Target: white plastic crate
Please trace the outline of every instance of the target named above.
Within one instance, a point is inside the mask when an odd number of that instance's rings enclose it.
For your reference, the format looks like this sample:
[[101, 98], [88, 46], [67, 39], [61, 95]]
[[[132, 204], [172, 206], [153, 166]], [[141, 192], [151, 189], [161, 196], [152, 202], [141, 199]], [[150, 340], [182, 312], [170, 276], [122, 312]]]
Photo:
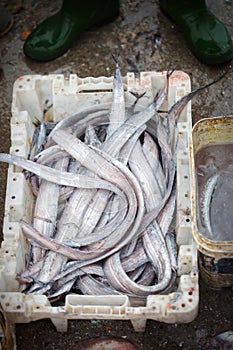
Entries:
[[[3, 230], [4, 238], [0, 251], [0, 301], [11, 323], [26, 323], [41, 319], [50, 318], [58, 331], [67, 331], [68, 320], [75, 319], [88, 319], [131, 320], [135, 331], [144, 331], [147, 319], [168, 323], [185, 323], [190, 322], [197, 316], [199, 301], [199, 291], [196, 247], [193, 241], [190, 209], [191, 203], [189, 143], [192, 128], [191, 113], [191, 103], [189, 103], [182, 113], [178, 122], [179, 138], [177, 157], [177, 203], [176, 230], [178, 249], [178, 264], [177, 291], [166, 295], [149, 295], [144, 306], [131, 306], [128, 296], [112, 295], [107, 296], [67, 295], [64, 306], [52, 306], [45, 295], [28, 295], [18, 292], [18, 283], [14, 277], [25, 268], [25, 257], [27, 253], [28, 247], [21, 230], [19, 221], [23, 217], [30, 220], [32, 216], [33, 196], [21, 170], [10, 164], [8, 172]], [[34, 129], [34, 122], [42, 119], [45, 106], [49, 109], [46, 114], [47, 121], [58, 121], [88, 106], [111, 102], [113, 77], [86, 78], [82, 79], [73, 74], [66, 78], [62, 75], [29, 75], [18, 78], [13, 87], [13, 93], [11, 127], [11, 153], [27, 157]], [[130, 91], [147, 92], [139, 101], [137, 108], [142, 109], [150, 103], [158, 90], [163, 86], [166, 80], [166, 72], [142, 72], [138, 78], [133, 73], [129, 73], [123, 79], [125, 88], [126, 104], [134, 100]], [[162, 109], [166, 110], [175, 102], [190, 91], [190, 80], [188, 75], [181, 71], [175, 71], [171, 77], [168, 97]]]

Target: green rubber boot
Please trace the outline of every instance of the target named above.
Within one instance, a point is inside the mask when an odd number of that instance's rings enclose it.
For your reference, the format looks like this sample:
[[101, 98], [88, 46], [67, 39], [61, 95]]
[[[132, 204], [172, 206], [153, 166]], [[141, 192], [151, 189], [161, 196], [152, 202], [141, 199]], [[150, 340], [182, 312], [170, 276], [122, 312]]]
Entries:
[[0, 3], [0, 37], [2, 37], [4, 35], [12, 28], [13, 24], [13, 18], [10, 12]]
[[36, 28], [27, 38], [23, 48], [25, 55], [35, 60], [42, 61], [47, 61], [52, 60], [64, 54], [73, 44], [82, 32], [95, 25], [98, 25], [112, 21], [119, 15], [119, 0], [104, 0], [100, 1], [90, 0], [63, 0], [63, 4], [61, 10], [54, 15], [48, 18], [41, 23]]
[[187, 41], [189, 48], [198, 59], [204, 63], [210, 65], [220, 64], [228, 62], [233, 56], [233, 46], [231, 38], [228, 31], [221, 21], [208, 10], [204, 0], [160, 0], [160, 6], [166, 15], [170, 17], [173, 21], [179, 25]]

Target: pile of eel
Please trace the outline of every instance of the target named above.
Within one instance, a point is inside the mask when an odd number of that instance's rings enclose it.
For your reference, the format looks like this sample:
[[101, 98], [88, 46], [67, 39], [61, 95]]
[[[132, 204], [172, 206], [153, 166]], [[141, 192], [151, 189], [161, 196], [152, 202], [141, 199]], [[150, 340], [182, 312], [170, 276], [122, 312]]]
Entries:
[[17, 276], [21, 291], [30, 294], [45, 294], [52, 302], [60, 299], [69, 293], [96, 295], [106, 295], [121, 294], [129, 296], [133, 300], [145, 300], [148, 295], [169, 293], [174, 287], [177, 275], [177, 250], [174, 223], [176, 204], [176, 157], [178, 137], [177, 122], [182, 111], [187, 104], [198, 92], [215, 82], [199, 88], [183, 97], [172, 106], [165, 115], [160, 113], [160, 109], [164, 102], [169, 88], [169, 81], [172, 71], [167, 71], [167, 78], [163, 88], [158, 92], [151, 103], [141, 111], [135, 112], [133, 106], [126, 108], [124, 86], [118, 62], [116, 62], [116, 69], [113, 81], [112, 103], [89, 107], [60, 121], [48, 130], [46, 123], [42, 121], [35, 134], [34, 151], [27, 159], [10, 154], [0, 154], [0, 161], [16, 165], [26, 171], [28, 181], [35, 196], [35, 202], [32, 223], [21, 219], [22, 233], [29, 242], [30, 252], [26, 269]]

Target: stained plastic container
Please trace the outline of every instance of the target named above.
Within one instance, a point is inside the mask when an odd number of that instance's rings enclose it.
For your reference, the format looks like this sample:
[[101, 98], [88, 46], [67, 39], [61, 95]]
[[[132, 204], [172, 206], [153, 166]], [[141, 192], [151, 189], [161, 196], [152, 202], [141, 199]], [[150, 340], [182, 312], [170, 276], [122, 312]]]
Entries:
[[[233, 116], [202, 119], [194, 125], [192, 132], [191, 153], [192, 193], [193, 235], [197, 245], [199, 266], [201, 275], [206, 284], [214, 288], [227, 287], [233, 286], [233, 228], [232, 223], [233, 217], [232, 202], [233, 180]], [[206, 228], [204, 224], [205, 220], [209, 222], [211, 234], [207, 233]]]
[[[178, 274], [175, 291], [164, 295], [150, 295], [143, 306], [132, 306], [128, 297], [123, 295], [96, 296], [88, 295], [66, 295], [64, 306], [52, 306], [45, 295], [26, 295], [18, 291], [17, 274], [24, 270], [28, 246], [21, 230], [20, 221], [23, 216], [29, 222], [32, 218], [33, 196], [21, 169], [10, 165], [8, 171], [3, 232], [4, 238], [0, 251], [0, 300], [11, 323], [26, 323], [37, 320], [48, 318], [52, 321], [58, 331], [67, 331], [68, 320], [95, 319], [120, 320], [130, 320], [135, 331], [144, 331], [147, 319], [170, 323], [185, 323], [190, 322], [197, 316], [199, 301], [199, 290], [196, 246], [193, 241], [191, 219], [191, 195], [189, 141], [192, 129], [191, 112], [191, 102], [182, 112], [178, 123], [179, 139], [177, 158], [177, 197], [176, 230], [178, 257]], [[11, 127], [11, 147], [10, 152], [23, 157], [27, 157], [35, 126], [35, 122], [42, 119], [44, 109], [48, 110], [45, 116], [47, 121], [58, 121], [85, 108], [102, 103], [111, 103], [112, 95], [113, 77], [95, 77], [81, 78], [73, 74], [68, 77], [61, 75], [29, 75], [18, 78], [14, 85], [13, 91]], [[123, 79], [127, 104], [133, 103], [135, 99], [130, 92], [145, 93], [137, 106], [138, 110], [146, 107], [153, 99], [156, 94], [163, 86], [166, 80], [166, 72], [142, 72], [138, 79], [133, 73], [129, 73]], [[171, 76], [168, 97], [163, 107], [164, 111], [190, 91], [190, 80], [188, 75], [181, 71], [177, 71]]]

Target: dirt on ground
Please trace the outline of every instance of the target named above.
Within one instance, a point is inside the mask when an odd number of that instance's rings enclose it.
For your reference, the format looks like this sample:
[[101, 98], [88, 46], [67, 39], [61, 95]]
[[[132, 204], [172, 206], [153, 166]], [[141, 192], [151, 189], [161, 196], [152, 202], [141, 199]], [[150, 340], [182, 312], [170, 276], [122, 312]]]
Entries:
[[[121, 68], [122, 76], [131, 71], [162, 71], [171, 67], [185, 72], [190, 76], [192, 89], [204, 84], [218, 77], [227, 70], [231, 68], [231, 63], [224, 65], [211, 67], [203, 64], [194, 57], [188, 48], [182, 34], [177, 26], [161, 12], [157, 1], [149, 0], [122, 0], [120, 15], [115, 21], [101, 27], [92, 28], [84, 33], [80, 37], [69, 51], [61, 57], [53, 61], [42, 63], [33, 61], [25, 57], [23, 51], [23, 33], [31, 30], [44, 19], [59, 10], [61, 6], [61, 1], [54, 2], [30, 0], [24, 0], [22, 7], [14, 16], [14, 25], [11, 31], [0, 39], [1, 49], [0, 90], [1, 121], [0, 140], [1, 152], [9, 152], [10, 142], [10, 125], [13, 82], [20, 76], [31, 74], [52, 74], [59, 73], [67, 75], [72, 73], [82, 77], [112, 76], [115, 68], [115, 64], [112, 58], [112, 54], [116, 55], [120, 52]], [[86, 320], [69, 321], [67, 332], [61, 333], [57, 332], [51, 321], [47, 319], [16, 326], [17, 350], [37, 350], [41, 349], [56, 350], [67, 349], [75, 345], [82, 340], [100, 336], [111, 337], [119, 337], [130, 341], [141, 349], [147, 350], [158, 349], [178, 349], [191, 350], [196, 349], [203, 350], [222, 349], [221, 345], [216, 345], [215, 336], [220, 333], [233, 329], [233, 294], [231, 288], [213, 289], [206, 286], [200, 278], [200, 302], [198, 315], [193, 322], [185, 324], [167, 324], [148, 319], [145, 332], [135, 332], [130, 321]], [[202, 118], [231, 115], [233, 108], [233, 97], [232, 74], [229, 73], [221, 82], [204, 91], [192, 101], [192, 116], [193, 124]], [[209, 0], [208, 5], [212, 10], [224, 23], [233, 38], [233, 5], [231, 1], [217, 0]], [[3, 221], [7, 166], [1, 164], [0, 173], [0, 199], [1, 227]]]

